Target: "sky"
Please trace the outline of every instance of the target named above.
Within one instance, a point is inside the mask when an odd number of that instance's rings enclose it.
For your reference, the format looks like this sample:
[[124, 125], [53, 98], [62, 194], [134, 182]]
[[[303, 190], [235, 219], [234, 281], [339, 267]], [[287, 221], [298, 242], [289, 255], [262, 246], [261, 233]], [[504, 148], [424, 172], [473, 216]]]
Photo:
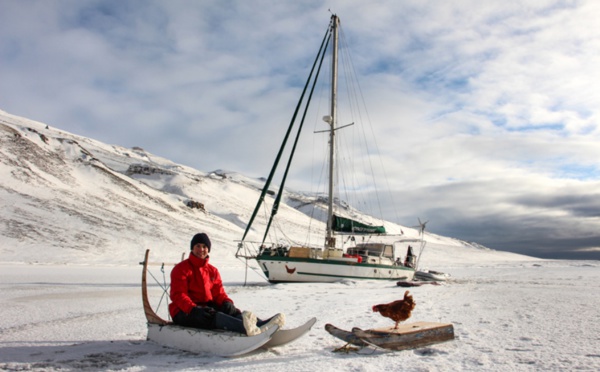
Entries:
[[[476, 242], [492, 248], [543, 257], [566, 258], [598, 258], [600, 254], [600, 130], [598, 125], [600, 117], [600, 30], [597, 26], [600, 3], [593, 1], [354, 1], [56, 1], [0, 0], [0, 109], [106, 143], [129, 147], [138, 146], [152, 153], [203, 171], [224, 169], [258, 177], [267, 175], [333, 11], [340, 16], [345, 38], [352, 49], [354, 65], [366, 101], [393, 198], [401, 211], [390, 220], [412, 226], [420, 218], [427, 221], [430, 232]], [[305, 190], [308, 176], [300, 171], [292, 174], [287, 186]]]

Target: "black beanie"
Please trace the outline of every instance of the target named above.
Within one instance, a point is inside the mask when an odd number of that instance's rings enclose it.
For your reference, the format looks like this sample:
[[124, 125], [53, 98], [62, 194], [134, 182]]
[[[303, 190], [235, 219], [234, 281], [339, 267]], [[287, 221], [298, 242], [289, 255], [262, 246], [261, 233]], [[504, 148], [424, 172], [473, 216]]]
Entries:
[[203, 233], [198, 233], [192, 238], [191, 243], [190, 249], [192, 250], [195, 245], [201, 243], [202, 243], [208, 247], [209, 252], [210, 252], [211, 246], [211, 242], [207, 234]]

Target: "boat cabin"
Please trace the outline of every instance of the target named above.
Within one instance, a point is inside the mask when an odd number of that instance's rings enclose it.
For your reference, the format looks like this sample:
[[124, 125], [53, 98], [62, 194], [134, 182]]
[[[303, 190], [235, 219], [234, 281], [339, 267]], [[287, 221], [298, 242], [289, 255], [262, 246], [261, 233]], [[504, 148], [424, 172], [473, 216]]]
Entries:
[[358, 255], [362, 257], [366, 260], [370, 256], [381, 257], [385, 257], [390, 259], [394, 259], [394, 249], [393, 245], [380, 243], [361, 243], [363, 244], [358, 244], [354, 247], [347, 249], [347, 254], [352, 255]]
[[394, 258], [394, 250], [393, 245], [380, 243], [361, 243], [363, 244], [358, 244], [354, 247], [348, 249], [348, 254], [357, 254], [363, 256], [375, 256], [379, 257], [381, 256], [389, 258]]

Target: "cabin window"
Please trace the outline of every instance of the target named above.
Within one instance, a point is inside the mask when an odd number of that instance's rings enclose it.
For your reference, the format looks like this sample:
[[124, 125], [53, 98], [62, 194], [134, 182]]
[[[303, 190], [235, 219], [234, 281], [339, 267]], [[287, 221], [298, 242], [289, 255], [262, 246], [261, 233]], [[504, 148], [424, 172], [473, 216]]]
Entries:
[[393, 246], [391, 245], [386, 245], [384, 248], [383, 256], [385, 257], [392, 258], [394, 257], [394, 253]]
[[368, 244], [360, 244], [353, 248], [349, 248], [347, 254], [357, 254], [361, 256], [367, 256], [378, 257], [382, 256], [388, 258], [393, 259], [394, 255], [394, 250], [393, 245], [387, 245], [381, 244], [372, 243]]

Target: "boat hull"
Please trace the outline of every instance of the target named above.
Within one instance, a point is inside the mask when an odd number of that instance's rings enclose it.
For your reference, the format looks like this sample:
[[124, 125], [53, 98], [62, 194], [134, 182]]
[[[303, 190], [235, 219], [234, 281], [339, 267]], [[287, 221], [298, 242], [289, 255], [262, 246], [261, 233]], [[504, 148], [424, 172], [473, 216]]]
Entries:
[[257, 257], [256, 259], [268, 280], [272, 283], [291, 282], [334, 282], [346, 279], [381, 280], [404, 280], [409, 281], [413, 279], [414, 275], [414, 269], [399, 265], [391, 265], [369, 264], [359, 263], [351, 259], [324, 259], [302, 258], [276, 257]]
[[433, 271], [416, 271], [415, 276], [416, 280], [427, 281], [447, 281], [448, 277], [448, 275], [446, 274]]

